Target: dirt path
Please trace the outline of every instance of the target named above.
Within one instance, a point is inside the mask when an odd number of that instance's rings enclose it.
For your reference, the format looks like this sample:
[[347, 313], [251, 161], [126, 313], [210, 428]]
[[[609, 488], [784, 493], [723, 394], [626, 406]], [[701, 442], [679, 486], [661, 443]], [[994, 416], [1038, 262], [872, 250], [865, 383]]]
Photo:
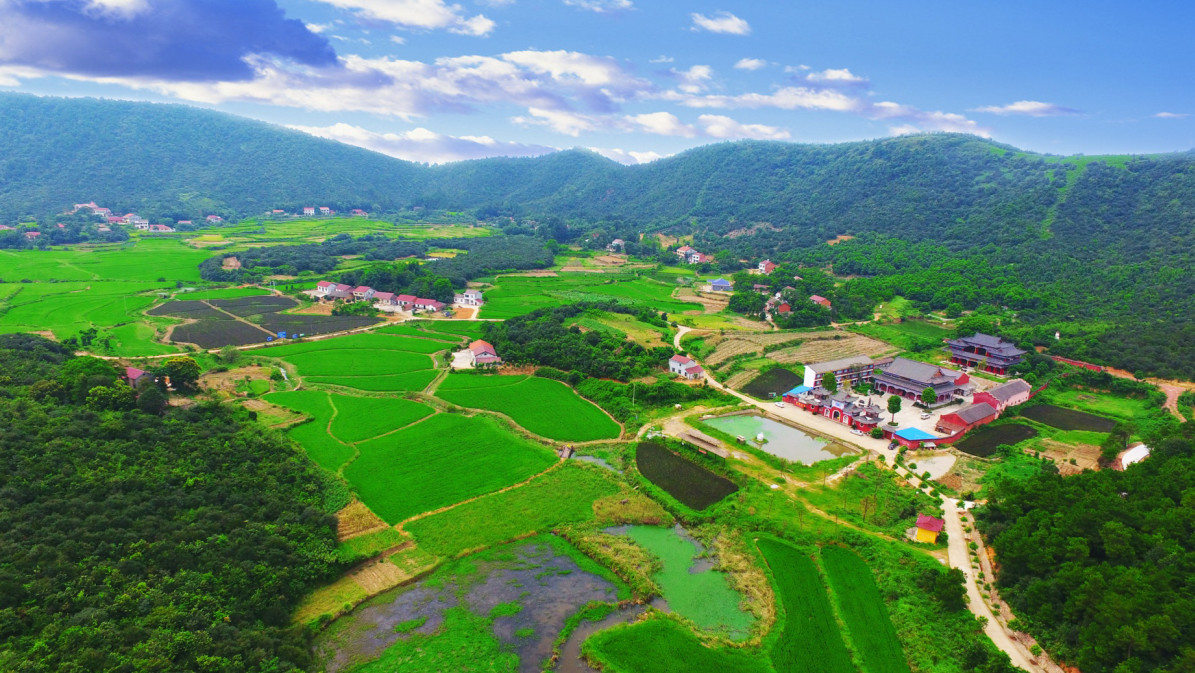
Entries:
[[209, 301], [201, 300], [204, 305], [228, 316], [232, 319], [241, 323], [252, 327], [270, 336], [274, 336], [274, 333], [270, 332], [261, 326], [211, 304]]

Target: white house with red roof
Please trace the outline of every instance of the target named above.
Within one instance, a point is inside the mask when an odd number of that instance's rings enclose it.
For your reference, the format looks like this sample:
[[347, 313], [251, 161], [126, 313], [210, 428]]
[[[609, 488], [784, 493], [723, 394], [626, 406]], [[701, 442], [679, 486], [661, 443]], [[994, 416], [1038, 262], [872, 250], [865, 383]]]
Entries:
[[330, 215], [332, 212], [330, 208], [328, 207], [320, 206], [319, 209], [320, 214], [324, 216]]
[[223, 222], [223, 218], [218, 215], [213, 214], [206, 216], [205, 220], [210, 223], [219, 223]]
[[374, 292], [373, 299], [375, 303], [386, 307], [393, 306], [397, 306], [395, 294], [390, 292]]
[[498, 357], [493, 346], [484, 340], [476, 340], [469, 344], [469, 348], [471, 355], [471, 362], [474, 367], [492, 367], [502, 364], [502, 359]]
[[330, 281], [319, 281], [316, 286], [315, 291], [316, 295], [325, 295], [335, 288], [336, 284]]
[[442, 310], [446, 305], [445, 303], [433, 299], [421, 298], [416, 298], [413, 303], [414, 310], [422, 310], [434, 312]]
[[483, 294], [480, 290], [472, 289], [468, 289], [462, 293], [454, 294], [454, 304], [461, 306], [479, 306], [484, 305]]
[[170, 233], [175, 231], [175, 229], [167, 225], [163, 224], [151, 224], [147, 226], [147, 230], [151, 232], [162, 233]]
[[353, 217], [368, 217], [368, 212], [361, 209], [352, 209], [350, 212]]
[[124, 377], [131, 387], [136, 388], [139, 383], [144, 380], [155, 381], [154, 375], [144, 370], [130, 366], [125, 368]]
[[308, 216], [314, 216], [316, 211], [315, 207], [303, 207], [303, 215]]
[[823, 306], [827, 308], [831, 308], [832, 304], [830, 300], [826, 298], [819, 295], [811, 295], [809, 300], [813, 303]]
[[376, 291], [370, 287], [362, 285], [351, 289], [352, 298], [357, 301], [366, 301], [372, 298]]
[[669, 359], [669, 371], [674, 374], [678, 374], [688, 380], [697, 380], [703, 378], [704, 374], [703, 368], [693, 359], [687, 356], [677, 354], [673, 356]]
[[758, 266], [758, 271], [762, 274], [767, 275], [772, 273], [776, 269], [777, 265], [769, 260], [765, 260], [760, 262]]
[[399, 294], [396, 298], [396, 302], [399, 307], [405, 310], [409, 310], [412, 309], [417, 298], [416, 296], [408, 294]]

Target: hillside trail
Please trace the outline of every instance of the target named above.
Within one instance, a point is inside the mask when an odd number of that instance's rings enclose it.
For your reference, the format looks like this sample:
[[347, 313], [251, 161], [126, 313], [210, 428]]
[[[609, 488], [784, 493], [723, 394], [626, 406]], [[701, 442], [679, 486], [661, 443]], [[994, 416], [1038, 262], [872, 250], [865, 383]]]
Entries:
[[[1163, 407], [1183, 422], [1187, 420], [1178, 409], [1178, 399], [1184, 392], [1195, 391], [1195, 382], [1171, 380], [1154, 377], [1148, 377], [1143, 380], [1158, 387], [1167, 397]], [[1103, 370], [1115, 377], [1132, 380], [1137, 380], [1133, 374], [1128, 371], [1106, 366]]]

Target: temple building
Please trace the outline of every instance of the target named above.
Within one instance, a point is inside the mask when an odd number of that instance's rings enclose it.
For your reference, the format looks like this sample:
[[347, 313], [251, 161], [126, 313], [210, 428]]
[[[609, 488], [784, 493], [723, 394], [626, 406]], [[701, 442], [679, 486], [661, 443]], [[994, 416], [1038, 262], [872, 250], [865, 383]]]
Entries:
[[1015, 345], [998, 337], [977, 332], [975, 335], [947, 341], [946, 346], [951, 352], [951, 362], [961, 365], [1000, 375], [1006, 374], [1008, 369], [1020, 363], [1026, 351], [1016, 348]]
[[938, 366], [897, 357], [885, 369], [875, 369], [873, 389], [877, 392], [895, 394], [912, 401], [919, 402], [925, 388], [932, 388], [937, 394], [936, 401], [931, 406], [945, 404], [970, 393], [972, 389], [969, 377], [964, 373]]

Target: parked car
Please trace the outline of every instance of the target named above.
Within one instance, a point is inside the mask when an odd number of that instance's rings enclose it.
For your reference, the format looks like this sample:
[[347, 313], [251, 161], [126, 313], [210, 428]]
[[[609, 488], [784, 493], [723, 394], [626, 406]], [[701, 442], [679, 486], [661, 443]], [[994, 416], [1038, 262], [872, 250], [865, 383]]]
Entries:
[[867, 434], [866, 433], [858, 428], [851, 428], [851, 433], [858, 436], [864, 436]]
[[783, 408], [785, 407], [785, 403], [783, 401], [779, 401], [775, 403], [775, 406], [779, 408]]
[[931, 414], [928, 412], [922, 412], [920, 415], [920, 419], [925, 420], [930, 418]]
[[890, 450], [894, 450], [898, 446], [898, 442], [896, 441], [891, 441], [887, 448]]

